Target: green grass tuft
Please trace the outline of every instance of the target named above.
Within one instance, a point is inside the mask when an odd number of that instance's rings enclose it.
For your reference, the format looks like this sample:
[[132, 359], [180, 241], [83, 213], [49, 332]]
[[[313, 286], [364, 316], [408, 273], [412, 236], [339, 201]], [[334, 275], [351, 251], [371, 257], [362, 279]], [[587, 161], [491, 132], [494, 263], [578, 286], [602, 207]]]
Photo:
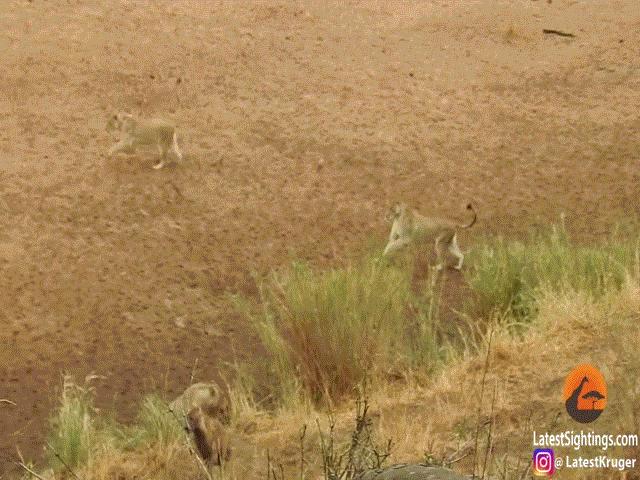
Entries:
[[[433, 360], [435, 334], [430, 321], [430, 303], [426, 296], [416, 296], [411, 289], [411, 272], [404, 268], [394, 266], [379, 258], [369, 258], [358, 264], [318, 273], [303, 263], [295, 263], [286, 275], [274, 275], [261, 284], [261, 312], [252, 317], [260, 338], [273, 359], [272, 375], [278, 390], [275, 395], [282, 399], [295, 398], [302, 388], [312, 401], [335, 400], [348, 393], [367, 376], [378, 376], [396, 369], [411, 368], [415, 362], [425, 362]], [[415, 332], [416, 322], [419, 326], [419, 334]]]
[[75, 384], [70, 376], [65, 376], [60, 404], [54, 416], [50, 421], [51, 427], [48, 452], [49, 464], [59, 470], [65, 468], [64, 463], [73, 468], [87, 463], [97, 443], [97, 436], [93, 418], [95, 411], [93, 404], [93, 389], [89, 386], [90, 376], [83, 386]]
[[506, 240], [500, 237], [488, 240], [476, 246], [468, 256], [467, 280], [475, 293], [475, 314], [486, 317], [493, 313], [510, 314], [518, 320], [529, 320], [535, 315], [541, 290], [548, 290], [561, 292], [580, 291], [596, 299], [608, 292], [619, 290], [629, 275], [638, 269], [638, 238], [615, 239], [603, 245], [592, 246], [572, 244], [563, 228], [554, 227], [548, 231], [534, 236], [524, 242]]
[[184, 435], [182, 420], [169, 410], [169, 404], [157, 395], [152, 394], [145, 397], [142, 401], [138, 415], [139, 440], [147, 444], [158, 444], [166, 445], [183, 439]]

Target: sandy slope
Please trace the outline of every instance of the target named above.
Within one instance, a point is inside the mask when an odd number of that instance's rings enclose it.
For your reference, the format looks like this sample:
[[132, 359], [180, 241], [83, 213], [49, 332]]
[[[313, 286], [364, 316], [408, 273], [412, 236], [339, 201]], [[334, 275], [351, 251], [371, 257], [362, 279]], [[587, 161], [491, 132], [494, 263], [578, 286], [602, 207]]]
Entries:
[[[126, 420], [142, 392], [156, 388], [174, 393], [187, 383], [197, 358], [196, 378], [216, 377], [227, 359], [252, 359], [255, 348], [243, 320], [228, 307], [225, 291], [255, 292], [250, 272], [282, 267], [292, 258], [305, 258], [323, 266], [344, 260], [371, 238], [386, 236], [383, 214], [393, 201], [404, 198], [423, 210], [460, 217], [468, 199], [476, 203], [481, 216], [477, 231], [514, 235], [566, 212], [569, 229], [583, 240], [605, 236], [614, 221], [637, 215], [639, 207], [640, 12], [634, 0], [445, 2], [301, 1], [222, 2], [189, 0], [140, 2], [8, 0], [0, 3], [0, 242], [0, 397], [14, 400], [18, 406], [0, 405], [0, 471], [17, 444], [28, 457], [40, 455], [45, 422], [63, 371], [106, 375], [97, 385], [101, 407], [115, 407]], [[106, 158], [105, 153], [113, 139], [103, 130], [107, 114], [115, 110], [166, 116], [178, 122], [185, 163], [159, 172], [151, 170], [152, 154]], [[542, 34], [543, 27], [576, 33], [574, 40]]]

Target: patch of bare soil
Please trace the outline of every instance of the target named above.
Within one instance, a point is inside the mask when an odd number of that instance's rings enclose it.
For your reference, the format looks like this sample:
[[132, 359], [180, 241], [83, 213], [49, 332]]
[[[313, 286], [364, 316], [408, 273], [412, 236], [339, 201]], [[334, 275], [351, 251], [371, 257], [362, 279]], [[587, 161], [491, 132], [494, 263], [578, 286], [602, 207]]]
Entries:
[[[114, 408], [125, 421], [142, 395], [155, 388], [173, 396], [187, 384], [196, 365], [195, 379], [215, 378], [226, 369], [225, 361], [255, 361], [256, 344], [244, 319], [230, 308], [225, 292], [255, 293], [251, 274], [285, 266], [293, 258], [303, 258], [321, 266], [346, 261], [372, 237], [382, 242], [388, 231], [383, 216], [394, 200], [406, 200], [423, 212], [463, 219], [466, 202], [473, 201], [479, 212], [478, 232], [517, 235], [533, 226], [557, 220], [563, 211], [572, 234], [586, 240], [603, 238], [619, 219], [635, 217], [640, 207], [638, 154], [640, 82], [640, 13], [634, 0], [445, 2], [355, 1], [276, 1], [235, 2], [188, 0], [142, 2], [6, 0], [0, 3], [0, 285], [0, 396], [18, 405], [0, 404], [0, 471], [8, 469], [17, 444], [27, 457], [40, 457], [46, 424], [63, 372], [105, 375], [97, 386], [100, 406]], [[107, 158], [105, 153], [114, 140], [103, 130], [109, 113], [121, 110], [168, 117], [178, 124], [185, 162], [160, 171], [152, 170], [153, 152]], [[543, 27], [575, 33], [575, 39], [542, 33]], [[463, 249], [473, 239], [465, 234]]]

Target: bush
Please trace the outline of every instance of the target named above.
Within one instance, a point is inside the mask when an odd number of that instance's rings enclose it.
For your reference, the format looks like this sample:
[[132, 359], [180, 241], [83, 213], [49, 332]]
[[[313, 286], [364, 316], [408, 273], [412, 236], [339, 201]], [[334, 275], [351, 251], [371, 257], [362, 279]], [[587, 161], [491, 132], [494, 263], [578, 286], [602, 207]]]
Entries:
[[[425, 295], [419, 298], [411, 290], [411, 271], [389, 265], [379, 258], [370, 258], [355, 266], [321, 272], [315, 272], [305, 264], [295, 263], [286, 275], [273, 275], [262, 284], [260, 290], [261, 312], [253, 317], [259, 336], [273, 359], [273, 370], [278, 396], [285, 400], [296, 395], [301, 388], [316, 402], [322, 399], [337, 399], [349, 392], [368, 375], [376, 376], [397, 368], [410, 368], [417, 363], [436, 359], [425, 355], [429, 345], [435, 345], [430, 312], [431, 297]], [[416, 332], [416, 321], [421, 325]]]
[[163, 445], [167, 445], [176, 441], [183, 439], [184, 435], [181, 419], [177, 418], [169, 409], [168, 404], [157, 395], [147, 395], [143, 400], [139, 411], [137, 424], [140, 429], [140, 440], [148, 444], [159, 443]]
[[496, 311], [500, 314], [511, 313], [517, 320], [529, 320], [535, 315], [537, 298], [541, 289], [556, 291], [581, 291], [596, 299], [608, 291], [620, 289], [633, 267], [637, 270], [638, 238], [614, 239], [604, 245], [592, 246], [572, 244], [563, 228], [554, 227], [550, 230], [530, 237], [527, 242], [507, 241], [500, 237], [486, 241], [474, 248], [469, 255], [467, 280], [475, 293], [475, 312], [485, 318]]
[[60, 406], [51, 420], [51, 432], [49, 436], [49, 463], [64, 468], [63, 462], [72, 468], [87, 463], [91, 453], [96, 445], [97, 436], [92, 416], [95, 412], [93, 405], [93, 390], [88, 385], [91, 379], [89, 376], [85, 382], [85, 386], [76, 385], [70, 376], [65, 376], [64, 380]]

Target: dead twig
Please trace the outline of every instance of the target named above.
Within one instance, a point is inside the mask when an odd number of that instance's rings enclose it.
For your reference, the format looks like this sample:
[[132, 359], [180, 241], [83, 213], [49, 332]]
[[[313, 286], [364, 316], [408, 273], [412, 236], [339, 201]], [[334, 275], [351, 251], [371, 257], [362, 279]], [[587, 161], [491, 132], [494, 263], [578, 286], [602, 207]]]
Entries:
[[484, 480], [487, 469], [490, 462], [490, 458], [493, 448], [493, 427], [495, 423], [495, 418], [494, 414], [497, 395], [497, 391], [498, 387], [496, 381], [492, 398], [487, 438], [487, 445], [485, 451], [485, 455], [483, 464], [482, 469], [482, 480]]
[[304, 474], [305, 468], [304, 446], [304, 442], [307, 428], [307, 424], [304, 424], [301, 432], [300, 439], [300, 480], [304, 480], [305, 476]]
[[365, 470], [380, 468], [389, 456], [392, 448], [392, 441], [388, 440], [383, 446], [376, 443], [374, 439], [372, 420], [369, 415], [369, 406], [367, 397], [360, 392], [356, 401], [355, 424], [349, 444], [343, 448], [336, 448], [335, 418], [330, 411], [328, 417], [329, 422], [327, 434], [323, 432], [318, 419], [316, 421], [319, 433], [324, 475], [324, 480], [351, 480], [359, 473]]
[[328, 471], [327, 452], [327, 448], [326, 448], [322, 431], [319, 420], [320, 419], [316, 418], [316, 423], [318, 428], [320, 440], [320, 444], [322, 457], [323, 461], [323, 471], [324, 475], [323, 478], [326, 479], [328, 478]]
[[266, 454], [267, 458], [267, 480], [270, 480], [271, 476], [270, 477], [271, 467], [270, 453], [268, 449], [267, 450]]
[[528, 462], [526, 469], [523, 472], [520, 478], [522, 480], [528, 478], [531, 467], [532, 462]]
[[77, 480], [81, 480], [80, 478], [61, 456], [53, 447], [49, 442], [46, 442], [47, 447], [52, 451], [54, 455], [62, 464], [73, 477]]
[[473, 451], [474, 439], [471, 439], [466, 442], [454, 452], [445, 458], [442, 463], [442, 466], [449, 468], [454, 464], [469, 456]]
[[214, 480], [209, 470], [203, 461], [193, 447], [191, 436], [189, 434], [188, 424], [187, 420], [186, 415], [183, 415], [183, 421], [182, 423], [172, 408], [168, 408], [169, 411], [173, 416], [179, 424], [185, 425], [184, 434], [185, 434], [186, 444], [191, 455], [195, 457], [195, 459], [207, 477], [208, 480]]
[[284, 475], [284, 468], [282, 463], [279, 463], [278, 466], [280, 473], [280, 478], [278, 478], [278, 474], [272, 463], [269, 450], [267, 448], [267, 480], [284, 480], [285, 476]]
[[557, 35], [562, 37], [575, 38], [575, 35], [571, 33], [564, 32], [559, 30], [551, 29], [543, 29], [543, 33], [546, 34], [550, 34]]
[[470, 455], [472, 451], [470, 448], [469, 450], [459, 456], [446, 461], [445, 464], [446, 467], [449, 468], [456, 463], [462, 460]]
[[194, 380], [196, 373], [198, 365], [198, 358], [196, 357], [191, 373], [190, 378], [190, 385], [193, 385]]
[[490, 329], [487, 346], [487, 350], [485, 359], [480, 392], [480, 399], [478, 403], [476, 429], [474, 439], [474, 453], [473, 462], [472, 479], [476, 480], [476, 467], [479, 467], [478, 460], [478, 451], [480, 431], [481, 427], [482, 404], [484, 397], [486, 379], [490, 364], [490, 358], [492, 342], [494, 331], [494, 326], [492, 322]]
[[0, 403], [6, 403], [14, 406], [18, 405], [16, 403], [10, 400], [6, 399], [0, 399]]
[[28, 467], [22, 462], [16, 462], [14, 461], [15, 464], [22, 468], [31, 475], [35, 477], [40, 480], [46, 480], [46, 479], [35, 472]]

